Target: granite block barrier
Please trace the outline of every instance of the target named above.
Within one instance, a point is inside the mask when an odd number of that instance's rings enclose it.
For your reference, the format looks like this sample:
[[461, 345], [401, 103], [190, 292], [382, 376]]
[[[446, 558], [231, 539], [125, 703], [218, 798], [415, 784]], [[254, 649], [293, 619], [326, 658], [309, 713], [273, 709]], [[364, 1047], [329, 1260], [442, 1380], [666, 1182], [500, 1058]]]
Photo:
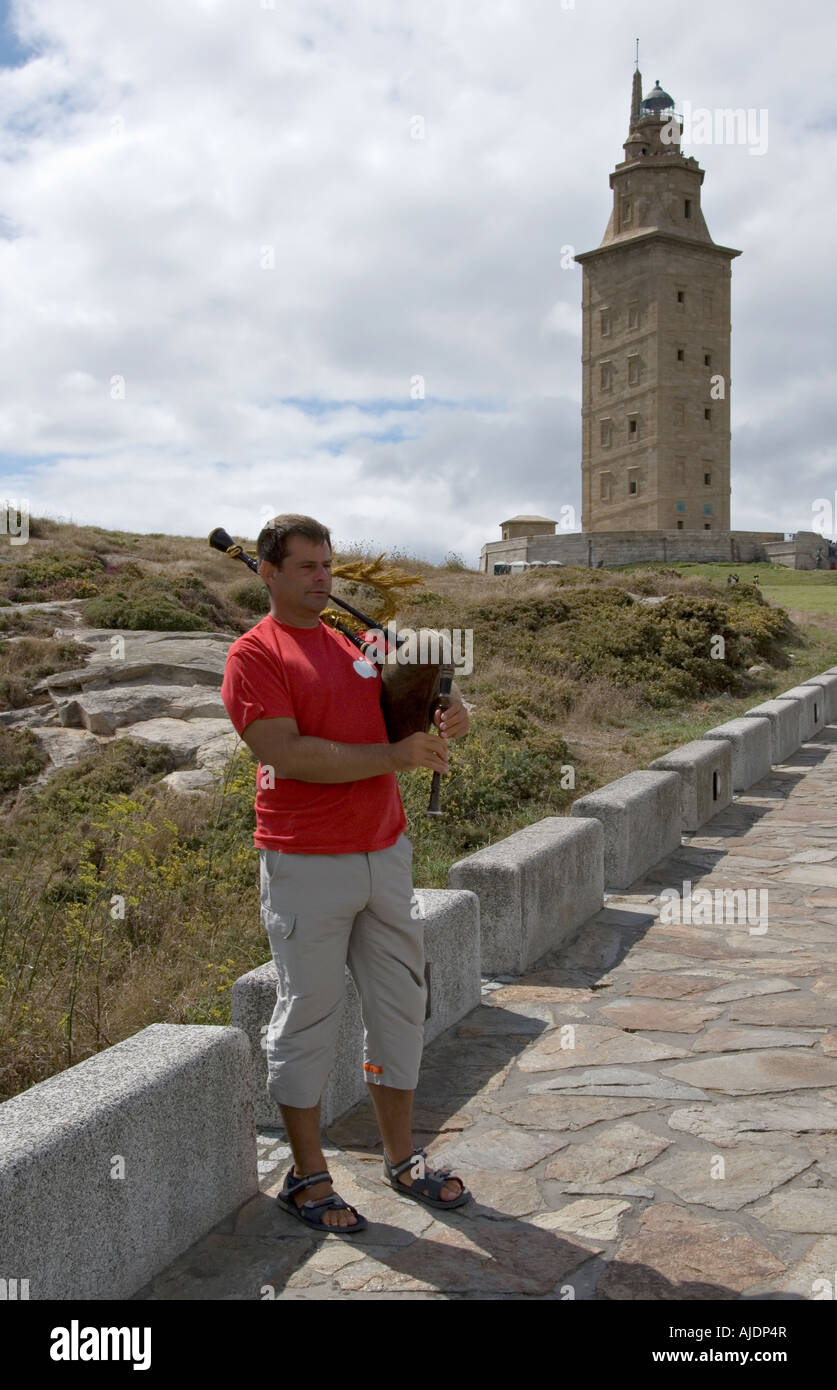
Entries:
[[797, 701], [800, 706], [800, 742], [810, 741], [825, 725], [824, 711], [825, 703], [817, 685], [801, 684], [775, 696], [776, 701]]
[[772, 726], [768, 717], [739, 717], [731, 720], [704, 733], [702, 740], [725, 740], [729, 743], [731, 751], [732, 781], [733, 792], [744, 791], [770, 772], [772, 765]]
[[[414, 889], [415, 908], [424, 921], [428, 1010], [425, 1022], [425, 1045], [480, 1004], [481, 994], [480, 933], [480, 905], [473, 892], [426, 889]], [[246, 1034], [249, 1042], [249, 1067], [253, 1089], [256, 1123], [264, 1129], [282, 1129], [280, 1106], [267, 1090], [266, 1034], [276, 1001], [277, 977], [272, 960], [236, 980], [232, 993], [232, 1023]], [[367, 1095], [368, 1087], [362, 1069], [363, 1030], [359, 996], [354, 981], [347, 969], [345, 1000], [338, 1031], [334, 1063], [321, 1100], [321, 1123], [328, 1125]]]
[[547, 817], [455, 863], [449, 871], [450, 887], [471, 890], [479, 899], [483, 971], [487, 973], [521, 974], [541, 956], [572, 938], [584, 922], [602, 907], [604, 885], [603, 832], [597, 821], [575, 822], [570, 817]]
[[247, 1038], [235, 1027], [155, 1024], [0, 1104], [0, 1277], [28, 1282], [29, 1300], [119, 1300], [134, 1293], [258, 1190], [257, 1154]]
[[571, 807], [571, 816], [581, 818], [594, 817], [602, 823], [604, 834], [604, 884], [607, 889], [626, 889], [651, 867], [679, 847], [681, 842], [681, 776], [677, 772], [641, 770], [626, 775], [576, 800]]
[[725, 740], [710, 740], [705, 737], [680, 746], [649, 763], [649, 770], [677, 772], [681, 779], [681, 794], [680, 809], [682, 830], [693, 834], [710, 818], [732, 803], [732, 755], [730, 743]]
[[771, 765], [782, 764], [799, 746], [802, 740], [801, 731], [801, 719], [803, 707], [798, 700], [789, 699], [783, 700], [771, 699], [744, 712], [743, 718], [768, 718], [771, 726]]
[[825, 724], [837, 723], [837, 673], [826, 673], [813, 677], [801, 684], [805, 686], [819, 686], [823, 691]]

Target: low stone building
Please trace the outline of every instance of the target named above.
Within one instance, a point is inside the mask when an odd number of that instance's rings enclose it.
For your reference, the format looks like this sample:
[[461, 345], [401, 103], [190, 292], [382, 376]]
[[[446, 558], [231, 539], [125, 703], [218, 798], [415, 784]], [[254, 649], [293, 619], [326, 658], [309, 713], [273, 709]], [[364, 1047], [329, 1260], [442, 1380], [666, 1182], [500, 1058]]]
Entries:
[[524, 515], [520, 514], [501, 522], [501, 536], [503, 541], [526, 537], [555, 534], [556, 522], [551, 519], [535, 515]]

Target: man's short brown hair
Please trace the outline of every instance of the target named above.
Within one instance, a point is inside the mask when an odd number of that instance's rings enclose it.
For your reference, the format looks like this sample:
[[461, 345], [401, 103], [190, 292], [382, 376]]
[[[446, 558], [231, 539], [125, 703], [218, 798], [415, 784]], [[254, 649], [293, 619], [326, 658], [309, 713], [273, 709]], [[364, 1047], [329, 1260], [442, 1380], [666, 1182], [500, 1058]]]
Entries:
[[297, 535], [316, 543], [327, 543], [331, 549], [330, 531], [312, 517], [299, 514], [282, 514], [267, 522], [258, 536], [257, 551], [259, 560], [266, 561], [280, 568], [288, 550], [287, 542], [289, 537]]

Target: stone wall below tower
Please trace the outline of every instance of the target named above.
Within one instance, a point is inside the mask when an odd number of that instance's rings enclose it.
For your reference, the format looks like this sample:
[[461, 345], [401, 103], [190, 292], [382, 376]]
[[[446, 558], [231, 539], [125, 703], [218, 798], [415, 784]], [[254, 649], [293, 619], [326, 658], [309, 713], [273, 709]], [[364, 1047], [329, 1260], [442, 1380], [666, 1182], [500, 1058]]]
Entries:
[[676, 563], [746, 563], [756, 561], [769, 562], [768, 547], [784, 541], [783, 533], [740, 531], [652, 531], [632, 530], [567, 533], [486, 543], [482, 550], [480, 568], [491, 575], [494, 563], [509, 563], [516, 560], [533, 561], [555, 560], [570, 566], [606, 567], [646, 562]]

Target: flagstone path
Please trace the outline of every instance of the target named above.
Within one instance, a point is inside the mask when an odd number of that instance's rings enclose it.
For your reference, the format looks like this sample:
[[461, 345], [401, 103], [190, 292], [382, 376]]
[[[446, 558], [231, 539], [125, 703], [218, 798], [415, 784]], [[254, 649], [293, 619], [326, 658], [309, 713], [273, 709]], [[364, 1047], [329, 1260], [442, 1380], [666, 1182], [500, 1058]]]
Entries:
[[[363, 1104], [330, 1128], [326, 1156], [338, 1191], [366, 1215], [370, 1229], [356, 1237], [313, 1236], [272, 1201], [291, 1160], [280, 1135], [259, 1137], [261, 1192], [139, 1292], [136, 1299], [542, 1299], [657, 1300], [835, 1298], [837, 1275], [837, 727], [802, 748], [623, 894], [613, 894], [570, 946], [552, 953], [519, 980], [486, 980], [483, 1004], [426, 1050], [416, 1107], [417, 1140], [465, 1179], [476, 1200], [461, 1210], [437, 1213], [395, 1194], [381, 1182], [381, 1150], [369, 1105]], [[702, 920], [700, 889], [767, 892], [766, 919]], [[663, 888], [688, 896], [692, 892], [692, 923], [659, 920]]]

